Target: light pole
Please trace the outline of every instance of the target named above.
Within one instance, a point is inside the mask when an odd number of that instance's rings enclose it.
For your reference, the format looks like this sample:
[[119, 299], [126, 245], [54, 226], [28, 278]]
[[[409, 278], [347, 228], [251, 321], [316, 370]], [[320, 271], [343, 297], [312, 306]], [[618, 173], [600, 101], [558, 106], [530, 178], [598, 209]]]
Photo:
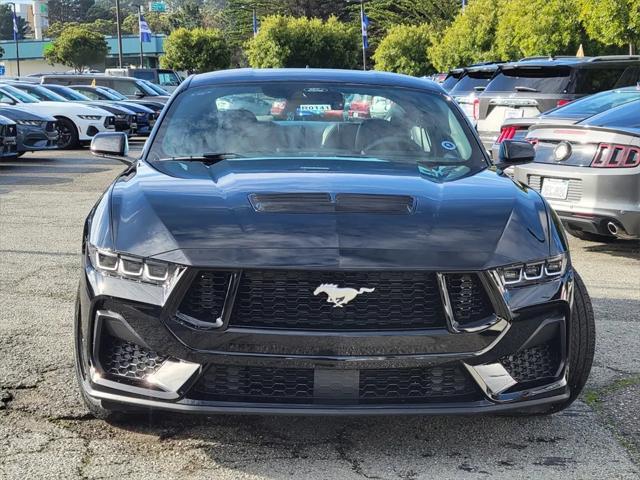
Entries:
[[19, 36], [18, 27], [18, 23], [16, 9], [16, 4], [13, 2], [8, 2], [7, 4], [12, 6], [13, 12], [13, 18], [12, 16], [13, 24], [13, 33], [15, 45], [16, 52], [16, 56], [17, 76], [20, 76], [20, 62], [19, 49], [18, 34]]
[[143, 42], [142, 21], [142, 6], [138, 4], [138, 16], [139, 24], [140, 56], [140, 69], [144, 68], [143, 49]]
[[122, 43], [121, 26], [121, 17], [120, 4], [120, 0], [116, 0], [116, 16], [117, 30], [118, 52], [118, 67], [122, 69], [123, 63]]

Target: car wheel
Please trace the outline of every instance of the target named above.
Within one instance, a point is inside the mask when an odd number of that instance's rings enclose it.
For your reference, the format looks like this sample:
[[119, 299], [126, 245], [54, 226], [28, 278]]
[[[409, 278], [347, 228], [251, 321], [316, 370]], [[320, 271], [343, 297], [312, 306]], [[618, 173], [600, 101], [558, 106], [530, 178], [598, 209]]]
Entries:
[[570, 234], [582, 240], [596, 242], [612, 242], [617, 240], [617, 238], [611, 235], [604, 235], [587, 232], [581, 231], [577, 231], [567, 230]]
[[552, 414], [563, 410], [572, 404], [581, 392], [588, 378], [594, 357], [595, 345], [595, 324], [592, 304], [584, 283], [578, 273], [574, 271], [574, 303], [570, 320], [568, 326], [568, 340], [569, 356], [567, 364], [569, 370], [568, 383], [570, 390], [570, 397], [563, 402], [544, 407], [521, 411], [516, 413], [531, 415]]
[[66, 118], [62, 117], [57, 119], [58, 129], [59, 134], [58, 145], [59, 149], [69, 149], [76, 148], [79, 144], [78, 136], [78, 132], [74, 123], [70, 120]]

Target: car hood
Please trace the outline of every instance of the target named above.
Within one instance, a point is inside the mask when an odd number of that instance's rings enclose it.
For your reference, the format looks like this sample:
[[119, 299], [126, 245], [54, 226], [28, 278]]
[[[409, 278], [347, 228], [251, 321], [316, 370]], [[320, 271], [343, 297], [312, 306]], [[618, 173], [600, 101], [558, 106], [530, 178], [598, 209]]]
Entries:
[[0, 115], [2, 115], [13, 120], [28, 120], [51, 121], [57, 121], [54, 117], [50, 115], [42, 113], [37, 113], [30, 111], [27, 108], [23, 109], [16, 107], [0, 107]]
[[[383, 162], [310, 159], [227, 160], [208, 167], [199, 162], [161, 162], [162, 173], [143, 161], [115, 182], [111, 191], [110, 220], [97, 223], [111, 226], [110, 234], [92, 232], [92, 238], [110, 239], [101, 246], [140, 256], [150, 256], [187, 265], [233, 267], [299, 266], [325, 268], [398, 268], [479, 269], [549, 256], [548, 222], [545, 204], [538, 193], [490, 170], [455, 179], [440, 177], [413, 164]], [[364, 197], [354, 197], [364, 211], [348, 212], [326, 211], [315, 207], [310, 194], [346, 194], [379, 195], [383, 202], [411, 197], [413, 209], [393, 214], [381, 213]], [[285, 212], [265, 212], [251, 204], [250, 195], [296, 193], [298, 197], [287, 197]], [[280, 206], [278, 197], [270, 197]]]
[[93, 115], [110, 116], [110, 113], [100, 108], [86, 105], [80, 103], [68, 102], [42, 101], [42, 102], [26, 104], [26, 108], [31, 109], [36, 112], [55, 116], [58, 115], [72, 116], [85, 115]]

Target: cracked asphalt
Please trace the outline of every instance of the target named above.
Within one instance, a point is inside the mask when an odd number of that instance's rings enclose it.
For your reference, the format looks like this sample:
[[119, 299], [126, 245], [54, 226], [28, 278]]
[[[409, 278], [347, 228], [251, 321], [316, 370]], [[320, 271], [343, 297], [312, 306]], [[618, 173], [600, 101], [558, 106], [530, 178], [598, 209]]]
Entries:
[[329, 418], [233, 416], [192, 417], [171, 415], [111, 424], [89, 417], [80, 400], [73, 372], [72, 341], [72, 311], [79, 270], [79, 250], [84, 217], [122, 166], [116, 162], [92, 158], [87, 151], [33, 154], [11, 162], [0, 160], [0, 479], [152, 478], [217, 479], [418, 479], [491, 478], [638, 479], [640, 470], [640, 247], [627, 243], [604, 244], [571, 240], [574, 264], [582, 274], [593, 299], [598, 334], [595, 364], [587, 387], [580, 400], [563, 413], [547, 417], [447, 417]]

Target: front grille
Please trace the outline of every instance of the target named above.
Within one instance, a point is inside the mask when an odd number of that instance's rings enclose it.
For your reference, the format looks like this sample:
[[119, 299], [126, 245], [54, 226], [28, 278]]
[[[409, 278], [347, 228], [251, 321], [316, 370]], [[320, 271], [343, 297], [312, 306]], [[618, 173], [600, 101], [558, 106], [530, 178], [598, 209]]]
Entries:
[[158, 355], [156, 352], [145, 349], [139, 345], [118, 339], [109, 335], [105, 335], [102, 340], [100, 351], [100, 362], [105, 374], [121, 377], [126, 377], [133, 380], [141, 380], [154, 373], [161, 367], [166, 357]]
[[446, 274], [447, 289], [450, 297], [455, 321], [462, 325], [469, 324], [487, 317], [493, 313], [493, 309], [488, 296], [477, 274], [464, 273], [464, 274]]
[[466, 372], [456, 364], [452, 364], [424, 369], [418, 368], [360, 370], [360, 403], [382, 403], [390, 400], [403, 403], [424, 403], [449, 399], [468, 400], [477, 395], [477, 387]]
[[[303, 271], [249, 270], [242, 273], [233, 311], [230, 320], [230, 326], [241, 327], [306, 330], [385, 330], [435, 328], [444, 326], [444, 314], [435, 273], [429, 272], [399, 272]], [[319, 292], [314, 296], [315, 289], [324, 284], [331, 284], [361, 292], [347, 304], [338, 307], [328, 301], [328, 294]], [[374, 289], [370, 293], [362, 289]]]
[[183, 299], [179, 308], [179, 312], [205, 322], [214, 322], [221, 316], [231, 274], [229, 272], [215, 271], [199, 272], [191, 286]]
[[555, 377], [559, 367], [560, 358], [555, 348], [550, 344], [543, 344], [537, 346], [531, 347], [514, 354], [506, 356], [500, 359], [500, 362], [514, 379], [519, 383], [529, 382], [552, 377]]
[[[578, 202], [581, 200], [582, 192], [582, 181], [579, 179], [569, 179], [569, 182], [566, 201], [571, 202]], [[536, 191], [541, 192], [543, 180], [543, 177], [536, 175], [528, 175], [528, 185]]]
[[366, 213], [389, 214], [409, 214], [413, 212], [416, 200], [411, 196], [401, 195], [359, 194], [339, 193], [334, 198], [328, 193], [255, 193], [248, 196], [249, 200], [256, 212], [281, 213]]
[[347, 385], [345, 390], [331, 389], [337, 394], [328, 397], [316, 393], [329, 385], [320, 386], [315, 384], [315, 373], [313, 368], [277, 368], [250, 366], [213, 365], [209, 368], [194, 387], [189, 396], [204, 400], [267, 403], [325, 404], [397, 404], [410, 403], [415, 404], [454, 401], [471, 401], [479, 398], [478, 388], [466, 372], [457, 364], [448, 364], [441, 366], [426, 368], [376, 369], [362, 369], [353, 376], [353, 390], [357, 395], [348, 393], [341, 397], [339, 392], [351, 392], [351, 388]]
[[268, 402], [291, 403], [310, 403], [313, 399], [313, 388], [314, 374], [313, 369], [253, 367], [241, 366], [213, 365], [203, 376], [194, 388], [196, 392], [206, 395], [208, 399], [226, 401]]

